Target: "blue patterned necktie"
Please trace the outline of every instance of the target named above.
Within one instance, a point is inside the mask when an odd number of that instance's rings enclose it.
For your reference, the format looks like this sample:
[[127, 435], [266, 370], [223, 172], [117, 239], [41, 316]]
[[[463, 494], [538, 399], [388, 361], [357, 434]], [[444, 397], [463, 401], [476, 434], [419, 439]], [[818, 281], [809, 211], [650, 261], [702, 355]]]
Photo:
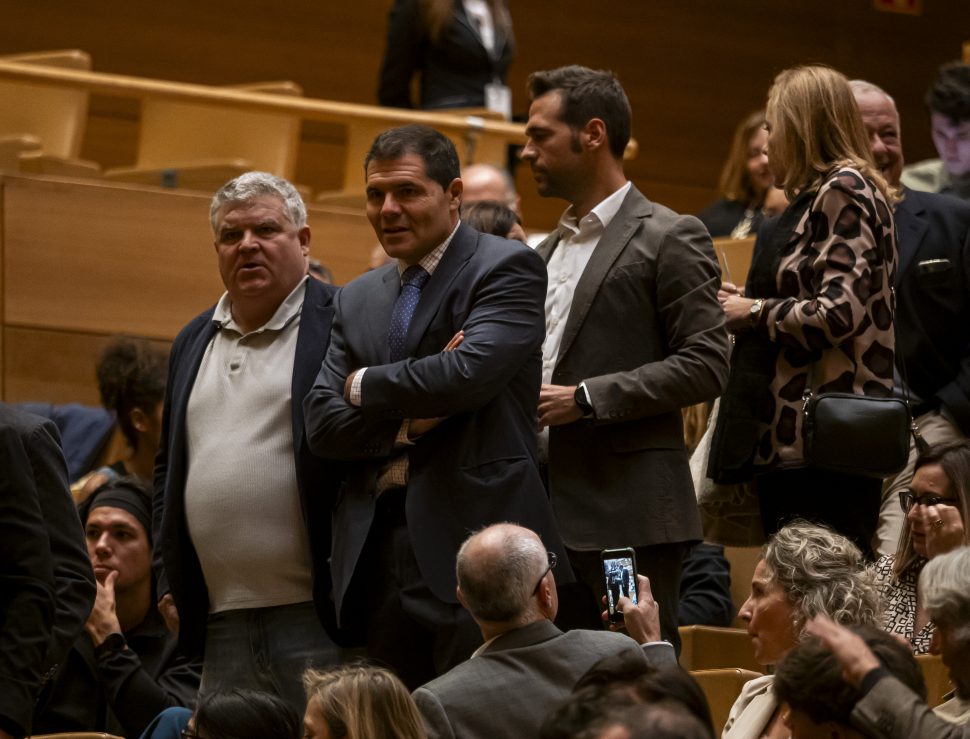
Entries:
[[402, 276], [402, 286], [401, 291], [395, 303], [391, 317], [388, 338], [388, 342], [391, 362], [396, 362], [405, 358], [405, 341], [410, 323], [421, 295], [421, 291], [430, 276], [426, 270], [419, 265], [414, 265], [405, 270]]

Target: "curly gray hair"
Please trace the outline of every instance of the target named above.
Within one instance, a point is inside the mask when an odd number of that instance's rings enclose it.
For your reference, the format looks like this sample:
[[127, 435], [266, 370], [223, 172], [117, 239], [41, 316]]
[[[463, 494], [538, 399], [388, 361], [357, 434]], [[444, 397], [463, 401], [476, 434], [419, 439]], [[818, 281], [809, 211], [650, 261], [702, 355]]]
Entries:
[[839, 623], [876, 625], [880, 614], [879, 596], [860, 550], [849, 540], [825, 527], [797, 519], [780, 529], [768, 542], [762, 553], [768, 576], [782, 587], [796, 612], [796, 624], [799, 630], [814, 616], [823, 613]]

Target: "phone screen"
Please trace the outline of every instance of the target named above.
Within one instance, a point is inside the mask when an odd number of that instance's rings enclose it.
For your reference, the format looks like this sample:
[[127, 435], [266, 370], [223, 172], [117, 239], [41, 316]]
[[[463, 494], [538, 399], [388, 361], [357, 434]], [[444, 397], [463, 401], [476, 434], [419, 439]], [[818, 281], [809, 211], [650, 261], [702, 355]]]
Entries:
[[615, 557], [603, 557], [603, 564], [606, 587], [608, 612], [611, 620], [617, 620], [622, 619], [622, 614], [616, 611], [616, 605], [620, 597], [626, 596], [635, 604], [637, 603], [636, 580], [636, 572], [633, 557], [626, 554], [621, 554]]

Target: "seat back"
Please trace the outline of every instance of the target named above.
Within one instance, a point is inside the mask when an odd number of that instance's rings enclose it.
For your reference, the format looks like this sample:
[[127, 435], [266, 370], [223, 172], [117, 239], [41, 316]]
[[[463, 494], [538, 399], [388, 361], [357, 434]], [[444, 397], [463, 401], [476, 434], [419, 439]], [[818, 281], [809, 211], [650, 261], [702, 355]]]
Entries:
[[922, 670], [927, 689], [927, 702], [930, 707], [935, 707], [944, 702], [944, 697], [952, 688], [948, 668], [944, 665], [940, 656], [932, 654], [922, 654], [915, 657]]
[[732, 707], [740, 694], [743, 687], [747, 682], [762, 675], [758, 672], [737, 668], [724, 668], [707, 670], [691, 671], [691, 675], [698, 683], [706, 697], [710, 708], [715, 735], [720, 736], [723, 728], [726, 723]]
[[[72, 159], [79, 157], [88, 111], [88, 95], [86, 91], [54, 86], [29, 84], [16, 81], [2, 81], [0, 85], [0, 137], [26, 136], [39, 138], [42, 153]], [[66, 50], [23, 54], [1, 57], [6, 61], [90, 71], [91, 59], [87, 53], [79, 50]]]
[[761, 666], [755, 661], [753, 648], [750, 637], [744, 629], [703, 626], [694, 625], [678, 627], [682, 644], [679, 664], [688, 671], [727, 668], [741, 668], [757, 672], [761, 670]]
[[[145, 99], [142, 104], [136, 168], [147, 170], [173, 168], [218, 160], [245, 161], [250, 168], [272, 173], [292, 180], [295, 171], [300, 131], [300, 118], [295, 115], [244, 111], [213, 105], [169, 101], [164, 99]], [[233, 89], [280, 95], [302, 95], [302, 88], [294, 82], [271, 82], [233, 86]]]

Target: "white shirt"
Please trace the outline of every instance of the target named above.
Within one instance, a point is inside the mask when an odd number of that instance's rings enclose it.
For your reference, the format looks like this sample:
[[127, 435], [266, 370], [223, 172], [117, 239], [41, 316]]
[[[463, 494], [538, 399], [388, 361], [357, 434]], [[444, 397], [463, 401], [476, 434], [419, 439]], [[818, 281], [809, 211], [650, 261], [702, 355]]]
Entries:
[[483, 45], [489, 53], [494, 53], [495, 47], [495, 27], [490, 7], [485, 0], [463, 0], [463, 5], [467, 16], [480, 35]]
[[616, 215], [632, 185], [629, 181], [625, 185], [599, 203], [585, 216], [577, 222], [573, 206], [568, 207], [559, 221], [560, 240], [547, 265], [548, 278], [547, 295], [545, 304], [546, 326], [546, 336], [542, 350], [542, 383], [550, 384], [557, 359], [574, 294], [580, 279], [605, 229]]

